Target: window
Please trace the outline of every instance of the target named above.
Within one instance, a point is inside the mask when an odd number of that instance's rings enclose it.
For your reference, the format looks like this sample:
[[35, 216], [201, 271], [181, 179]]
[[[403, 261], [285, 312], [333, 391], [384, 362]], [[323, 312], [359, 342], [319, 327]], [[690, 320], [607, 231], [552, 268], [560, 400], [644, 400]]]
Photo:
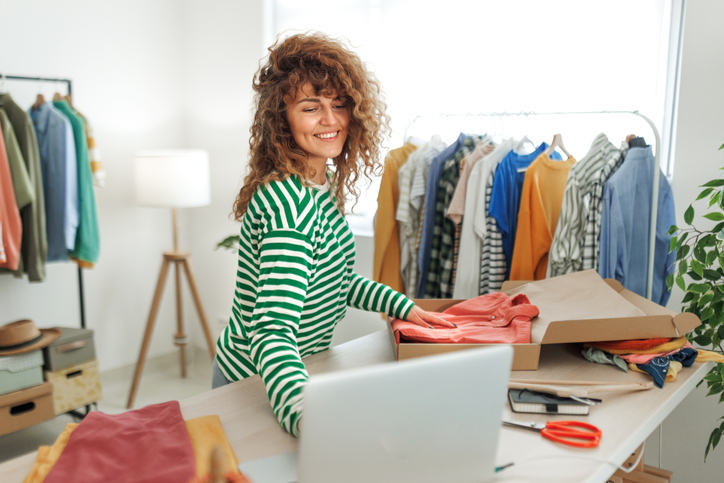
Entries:
[[[663, 137], [662, 152], [666, 153], [671, 129], [665, 129], [664, 120], [672, 117], [664, 108], [671, 103], [670, 45], [678, 48], [678, 41], [669, 37], [682, 1], [643, 1], [614, 0], [596, 3], [573, 0], [446, 1], [402, 0], [339, 0], [333, 3], [319, 1], [272, 0], [270, 28], [276, 33], [313, 29], [346, 39], [375, 73], [386, 91], [393, 132], [387, 148], [401, 147], [405, 134], [425, 139], [436, 133], [451, 143], [459, 132], [528, 135], [535, 142], [550, 141], [554, 133], [562, 133], [567, 149], [578, 158], [583, 157], [595, 135], [604, 131], [615, 145], [634, 132], [653, 144], [653, 132], [643, 120], [630, 115], [550, 116], [522, 116], [518, 118], [485, 118], [461, 115], [466, 113], [515, 112], [603, 111], [637, 110], [653, 120]], [[371, 234], [378, 180], [367, 189], [350, 220], [356, 234]], [[667, 159], [661, 159], [665, 172], [670, 175]]]

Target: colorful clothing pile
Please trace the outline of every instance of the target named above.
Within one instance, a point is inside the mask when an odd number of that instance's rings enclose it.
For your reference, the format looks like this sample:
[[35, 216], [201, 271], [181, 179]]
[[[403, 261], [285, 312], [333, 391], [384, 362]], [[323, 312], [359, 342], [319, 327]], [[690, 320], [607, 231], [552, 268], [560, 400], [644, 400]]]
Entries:
[[699, 349], [694, 349], [685, 336], [677, 338], [659, 338], [635, 340], [592, 342], [584, 344], [584, 356], [593, 362], [602, 362], [589, 356], [593, 350], [612, 355], [612, 360], [619, 359], [628, 363], [628, 368], [636, 372], [648, 374], [652, 377], [656, 386], [662, 388], [665, 382], [673, 382], [683, 367], [690, 367], [695, 361], [702, 362], [709, 361], [724, 362], [724, 356], [716, 353]]

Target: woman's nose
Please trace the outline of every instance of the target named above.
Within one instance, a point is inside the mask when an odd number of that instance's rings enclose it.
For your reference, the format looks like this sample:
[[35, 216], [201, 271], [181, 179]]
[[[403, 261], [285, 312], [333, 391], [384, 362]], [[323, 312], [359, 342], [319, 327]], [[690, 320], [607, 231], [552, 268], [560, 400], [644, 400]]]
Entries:
[[323, 108], [321, 111], [321, 116], [320, 123], [324, 124], [325, 125], [330, 125], [334, 124], [335, 121], [334, 114], [331, 108]]

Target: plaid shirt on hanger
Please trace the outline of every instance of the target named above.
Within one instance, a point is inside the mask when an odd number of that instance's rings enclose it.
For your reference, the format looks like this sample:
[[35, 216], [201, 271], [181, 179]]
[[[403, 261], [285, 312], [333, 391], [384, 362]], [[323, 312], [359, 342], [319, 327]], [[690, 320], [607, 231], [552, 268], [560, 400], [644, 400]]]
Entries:
[[453, 288], [454, 250], [456, 227], [455, 223], [448, 219], [445, 214], [450, 204], [458, 181], [460, 177], [460, 167], [463, 159], [473, 151], [478, 142], [482, 140], [482, 136], [468, 136], [463, 140], [462, 147], [445, 163], [437, 194], [435, 209], [435, 224], [433, 234], [430, 264], [425, 291], [425, 298], [452, 298]]

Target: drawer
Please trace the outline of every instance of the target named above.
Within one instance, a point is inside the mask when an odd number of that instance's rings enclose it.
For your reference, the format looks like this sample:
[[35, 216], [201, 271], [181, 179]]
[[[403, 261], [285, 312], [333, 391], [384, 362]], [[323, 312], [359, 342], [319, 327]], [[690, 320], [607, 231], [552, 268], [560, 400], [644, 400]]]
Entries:
[[55, 415], [53, 407], [52, 384], [46, 382], [36, 386], [0, 396], [0, 435], [4, 435], [53, 419]]
[[98, 401], [102, 398], [102, 392], [97, 359], [57, 371], [45, 372], [45, 379], [53, 385], [53, 402], [55, 414], [61, 414]]

